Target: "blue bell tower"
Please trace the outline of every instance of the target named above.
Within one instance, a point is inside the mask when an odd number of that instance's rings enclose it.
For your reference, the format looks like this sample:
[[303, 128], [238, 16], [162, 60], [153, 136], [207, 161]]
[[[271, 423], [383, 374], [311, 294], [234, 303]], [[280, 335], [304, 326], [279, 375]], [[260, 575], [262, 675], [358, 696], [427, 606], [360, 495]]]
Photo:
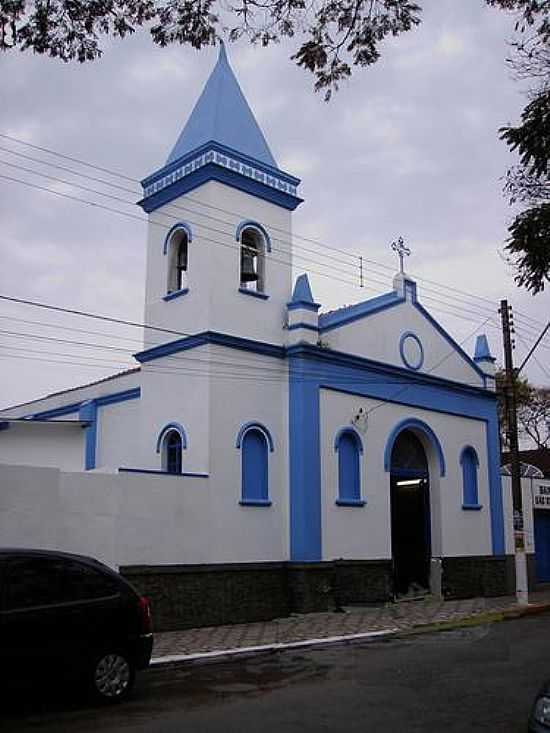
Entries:
[[[285, 339], [286, 304], [291, 297], [292, 251], [291, 238], [292, 212], [302, 201], [298, 194], [299, 179], [280, 169], [230, 66], [225, 49], [221, 43], [217, 62], [164, 165], [142, 181], [143, 197], [139, 204], [149, 216], [145, 321], [167, 329], [190, 334], [212, 330], [281, 345]], [[167, 341], [171, 338], [150, 334], [150, 340]]]
[[140, 204], [146, 212], [151, 212], [209, 180], [216, 180], [293, 211], [302, 201], [296, 193], [300, 180], [280, 170], [229, 64], [224, 45], [221, 43], [217, 62], [189, 118], [163, 167], [142, 181], [144, 195]]

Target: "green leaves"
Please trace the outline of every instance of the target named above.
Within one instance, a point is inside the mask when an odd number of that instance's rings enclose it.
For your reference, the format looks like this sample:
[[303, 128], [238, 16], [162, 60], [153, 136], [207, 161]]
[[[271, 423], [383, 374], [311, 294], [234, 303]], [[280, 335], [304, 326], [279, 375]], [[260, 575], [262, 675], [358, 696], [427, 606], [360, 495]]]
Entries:
[[546, 281], [550, 280], [550, 202], [544, 202], [537, 206], [534, 206], [518, 214], [509, 229], [510, 235], [506, 245], [506, 249], [514, 259], [517, 270], [516, 281], [520, 286], [524, 286], [534, 294], [543, 290]]

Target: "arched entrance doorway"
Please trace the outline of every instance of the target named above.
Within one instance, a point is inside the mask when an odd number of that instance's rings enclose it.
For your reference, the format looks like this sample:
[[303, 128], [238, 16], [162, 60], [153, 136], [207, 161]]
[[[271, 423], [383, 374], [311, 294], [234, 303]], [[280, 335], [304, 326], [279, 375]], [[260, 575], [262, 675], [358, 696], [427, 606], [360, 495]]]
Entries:
[[394, 577], [395, 596], [417, 595], [430, 590], [431, 533], [428, 462], [424, 448], [418, 437], [410, 429], [405, 429], [399, 434], [394, 443], [391, 454], [391, 520], [392, 554]]

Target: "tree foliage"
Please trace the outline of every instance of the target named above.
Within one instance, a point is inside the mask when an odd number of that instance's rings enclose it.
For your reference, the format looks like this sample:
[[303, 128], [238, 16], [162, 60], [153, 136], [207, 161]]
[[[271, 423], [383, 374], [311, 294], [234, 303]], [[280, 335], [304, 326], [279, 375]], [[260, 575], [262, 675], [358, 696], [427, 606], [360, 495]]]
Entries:
[[550, 447], [550, 388], [532, 388], [529, 400], [519, 407], [518, 414], [518, 425], [520, 434], [529, 439], [535, 444], [537, 448], [545, 448]]
[[[509, 236], [505, 248], [510, 260], [516, 267], [516, 282], [535, 294], [543, 290], [550, 277], [550, 18], [550, 2], [534, 3], [540, 11], [540, 20], [534, 32], [529, 32], [512, 44], [513, 54], [509, 61], [517, 77], [523, 80], [530, 80], [533, 85], [529, 95], [530, 99], [523, 112], [519, 126], [507, 126], [500, 129], [501, 137], [513, 151], [519, 155], [519, 163], [507, 172], [505, 190], [509, 196], [511, 205], [522, 204], [527, 207], [518, 213], [509, 228]], [[530, 17], [531, 25], [535, 25], [535, 18]]]
[[[550, 448], [550, 387], [537, 387], [533, 385], [525, 378], [519, 377], [516, 381], [516, 401], [519, 437], [530, 442], [537, 448]], [[505, 393], [506, 379], [504, 370], [499, 370], [496, 375], [497, 395], [497, 402], [501, 434], [502, 447], [509, 448], [508, 435], [508, 418], [505, 405]]]
[[[162, 46], [176, 42], [198, 48], [215, 42], [217, 37], [227, 35], [233, 40], [245, 35], [252, 41], [267, 45], [285, 38], [297, 39], [297, 48], [291, 59], [315, 76], [315, 90], [324, 90], [327, 100], [342, 80], [352, 75], [352, 67], [367, 67], [379, 60], [382, 42], [388, 37], [397, 36], [418, 26], [421, 21], [421, 6], [411, 0], [229, 0], [229, 4], [216, 0], [0, 0], [0, 49], [7, 51], [14, 49], [29, 50], [68, 61], [90, 61], [100, 56], [102, 39], [109, 36], [123, 38], [143, 25], [148, 27], [154, 41]], [[480, 0], [517, 14], [518, 28], [534, 28], [538, 36], [548, 38], [550, 31], [548, 20], [548, 0]]]

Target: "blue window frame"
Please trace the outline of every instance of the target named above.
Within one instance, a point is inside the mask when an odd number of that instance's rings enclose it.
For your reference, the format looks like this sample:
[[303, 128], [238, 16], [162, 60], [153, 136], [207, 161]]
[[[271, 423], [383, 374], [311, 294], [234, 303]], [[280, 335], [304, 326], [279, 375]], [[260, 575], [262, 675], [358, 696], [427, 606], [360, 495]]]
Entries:
[[363, 451], [361, 439], [357, 433], [352, 428], [344, 428], [338, 432], [335, 441], [335, 449], [338, 454], [338, 496], [336, 503], [340, 506], [363, 506], [366, 502], [361, 499], [361, 461], [360, 456]]
[[242, 488], [241, 505], [270, 506], [268, 486], [268, 443], [265, 433], [258, 428], [253, 427], [245, 431], [240, 442], [242, 473]]
[[479, 462], [477, 454], [474, 448], [470, 446], [466, 446], [462, 451], [460, 461], [462, 467], [463, 485], [463, 509], [468, 510], [478, 510], [483, 507], [479, 504], [478, 483], [478, 472]]

